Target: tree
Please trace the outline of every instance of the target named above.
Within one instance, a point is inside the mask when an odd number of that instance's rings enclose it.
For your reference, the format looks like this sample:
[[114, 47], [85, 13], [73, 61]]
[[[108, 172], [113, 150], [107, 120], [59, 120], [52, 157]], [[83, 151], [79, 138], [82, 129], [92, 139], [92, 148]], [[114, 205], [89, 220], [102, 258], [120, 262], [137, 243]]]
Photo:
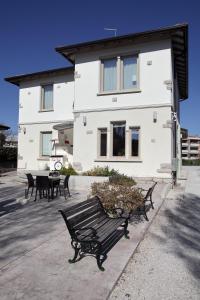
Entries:
[[6, 137], [4, 132], [2, 131], [0, 131], [0, 147], [4, 147], [3, 146], [5, 143]]

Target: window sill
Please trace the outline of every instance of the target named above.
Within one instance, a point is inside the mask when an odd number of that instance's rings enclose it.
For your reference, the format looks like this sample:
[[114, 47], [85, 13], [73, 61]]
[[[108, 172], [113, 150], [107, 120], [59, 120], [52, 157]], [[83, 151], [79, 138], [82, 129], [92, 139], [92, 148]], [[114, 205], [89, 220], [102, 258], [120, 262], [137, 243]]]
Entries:
[[132, 90], [123, 90], [117, 91], [101, 92], [97, 93], [97, 96], [114, 95], [119, 94], [137, 93], [139, 93], [142, 91], [139, 89], [136, 89]]
[[45, 110], [44, 108], [44, 110], [40, 110], [38, 111], [39, 113], [44, 112], [51, 112], [55, 110], [53, 109]]
[[42, 161], [49, 161], [49, 156], [45, 157], [46, 156], [37, 158], [37, 160]]
[[139, 158], [121, 158], [123, 157], [118, 158], [112, 157], [114, 158], [98, 158], [93, 161], [98, 162], [140, 162], [138, 163], [144, 162]]

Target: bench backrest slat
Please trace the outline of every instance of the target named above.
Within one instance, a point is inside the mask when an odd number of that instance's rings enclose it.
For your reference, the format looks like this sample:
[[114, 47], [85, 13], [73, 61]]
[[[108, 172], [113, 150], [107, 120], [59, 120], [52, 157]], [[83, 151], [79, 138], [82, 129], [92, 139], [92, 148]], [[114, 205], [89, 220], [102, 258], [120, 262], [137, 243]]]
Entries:
[[93, 198], [92, 198], [77, 204], [68, 208], [62, 211], [64, 212], [66, 217], [69, 217], [86, 209], [95, 205], [96, 204], [94, 203], [99, 204], [99, 199], [95, 197]]
[[103, 216], [101, 212], [99, 212], [88, 219], [82, 222], [77, 225], [74, 226], [74, 229], [77, 230], [84, 227], [89, 227], [93, 226], [92, 227], [96, 226], [96, 224], [97, 224], [102, 220], [106, 218], [106, 217], [104, 214]]
[[74, 227], [74, 226], [78, 225], [84, 221], [97, 214], [102, 213], [101, 210], [100, 210], [98, 205], [94, 205], [96, 206], [90, 207], [90, 208], [85, 210], [85, 211], [80, 212], [74, 216], [70, 218], [68, 218], [69, 223]]

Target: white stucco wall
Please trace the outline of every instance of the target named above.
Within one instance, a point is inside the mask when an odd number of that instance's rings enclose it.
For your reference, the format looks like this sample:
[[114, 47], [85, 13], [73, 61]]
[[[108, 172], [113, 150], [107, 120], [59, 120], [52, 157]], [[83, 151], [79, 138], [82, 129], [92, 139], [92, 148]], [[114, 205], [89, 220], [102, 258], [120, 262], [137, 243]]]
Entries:
[[[63, 76], [52, 77], [24, 82], [24, 83], [20, 85], [19, 98], [19, 124], [30, 123], [56, 121], [68, 120], [72, 120], [73, 118], [72, 108], [74, 99], [74, 89], [73, 72], [71, 72]], [[53, 82], [53, 111], [45, 112], [40, 112], [41, 94], [41, 85], [48, 84]]]
[[[154, 109], [155, 108], [148, 108], [121, 110], [110, 111], [84, 113], [87, 120], [87, 125], [83, 126], [83, 114], [79, 113], [75, 114], [74, 133], [74, 166], [78, 168], [81, 171], [85, 171], [97, 165], [102, 166], [108, 165], [112, 168], [129, 175], [139, 177], [159, 177], [168, 178], [172, 175], [169, 173], [159, 173], [157, 170], [161, 168], [161, 164], [171, 164], [171, 128], [163, 127], [171, 117], [171, 106]], [[108, 137], [110, 132], [109, 130], [111, 121], [126, 121], [126, 131], [131, 126], [140, 126], [140, 156], [139, 160], [132, 160], [114, 161], [115, 158], [102, 161], [96, 161], [98, 149], [97, 148], [97, 129], [108, 127]], [[153, 114], [155, 110], [157, 113], [157, 122], [153, 123]]]
[[[74, 110], [79, 111], [123, 107], [149, 105], [155, 104], [160, 105], [172, 102], [171, 97], [171, 92], [163, 82], [167, 80], [172, 80], [171, 57], [171, 44], [169, 40], [161, 40], [163, 41], [158, 41], [135, 45], [131, 45], [122, 47], [117, 47], [113, 49], [109, 49], [79, 54], [76, 57], [75, 71], [76, 75], [75, 82], [75, 103]], [[112, 55], [115, 56], [124, 54], [122, 53], [139, 53], [139, 86], [140, 92], [122, 94], [98, 96], [100, 76], [100, 58]], [[148, 61], [151, 61], [151, 65], [147, 65]], [[117, 98], [114, 103], [113, 98]]]
[[[47, 158], [41, 159], [41, 132], [52, 131], [52, 138], [58, 139], [58, 130], [53, 130], [53, 126], [61, 122], [69, 120], [73, 120], [74, 83], [73, 78], [73, 71], [67, 71], [66, 75], [58, 76], [50, 76], [41, 79], [26, 81], [20, 85], [19, 96], [19, 122], [18, 145], [18, 169], [43, 170], [49, 166], [49, 159]], [[48, 84], [53, 83], [53, 111], [40, 112], [41, 94], [41, 85]], [[72, 154], [71, 156], [72, 148], [68, 149], [68, 145], [61, 147], [57, 147], [57, 154], [63, 155], [67, 156], [70, 163], [72, 163]], [[53, 150], [51, 154], [55, 154]], [[69, 153], [65, 153], [69, 150]]]

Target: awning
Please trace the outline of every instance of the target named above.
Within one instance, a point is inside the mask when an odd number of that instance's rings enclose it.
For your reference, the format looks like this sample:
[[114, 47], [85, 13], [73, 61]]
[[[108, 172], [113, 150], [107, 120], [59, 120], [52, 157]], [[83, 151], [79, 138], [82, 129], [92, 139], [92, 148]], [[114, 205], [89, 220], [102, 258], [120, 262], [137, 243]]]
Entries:
[[66, 121], [68, 122], [61, 123], [53, 126], [53, 129], [57, 130], [61, 131], [59, 130], [72, 129], [73, 128], [74, 122], [72, 121]]

